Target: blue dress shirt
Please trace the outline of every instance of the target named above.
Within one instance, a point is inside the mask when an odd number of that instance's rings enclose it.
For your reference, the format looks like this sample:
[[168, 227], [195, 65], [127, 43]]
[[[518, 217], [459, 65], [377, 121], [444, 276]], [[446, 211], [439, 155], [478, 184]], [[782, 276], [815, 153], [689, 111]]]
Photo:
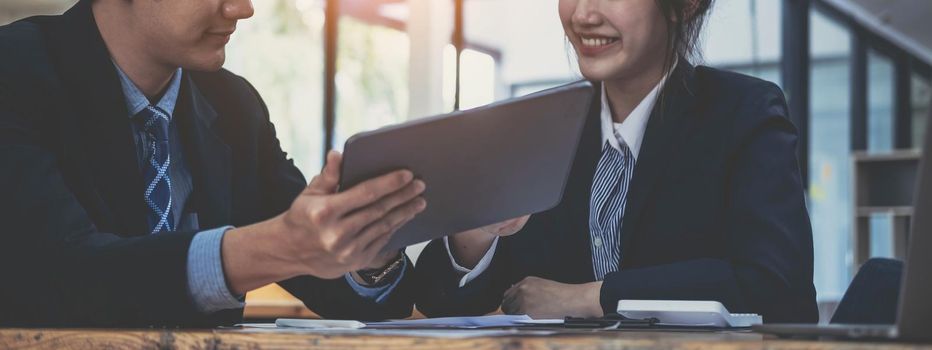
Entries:
[[[187, 277], [189, 294], [198, 310], [205, 314], [227, 309], [244, 307], [243, 296], [234, 296], [227, 284], [223, 270], [221, 254], [221, 245], [223, 234], [233, 226], [226, 226], [199, 232], [194, 236], [188, 252]], [[185, 213], [184, 206], [193, 189], [193, 180], [184, 158], [177, 124], [172, 120], [169, 126], [169, 145], [172, 161], [169, 171], [172, 181], [172, 201], [177, 204], [172, 209], [176, 228], [180, 230], [196, 230], [200, 229], [196, 213]], [[114, 64], [120, 79], [126, 105], [131, 119], [151, 103], [148, 99], [118, 66]], [[406, 262], [397, 280], [386, 286], [371, 288], [360, 285], [347, 273], [345, 278], [352, 288], [361, 296], [381, 302], [386, 298], [400, 281], [408, 267]], [[182, 69], [178, 68], [156, 106], [168, 113], [170, 118], [173, 115], [181, 85]], [[135, 145], [139, 162], [147, 158], [149, 150], [145, 147], [147, 135], [132, 124]]]

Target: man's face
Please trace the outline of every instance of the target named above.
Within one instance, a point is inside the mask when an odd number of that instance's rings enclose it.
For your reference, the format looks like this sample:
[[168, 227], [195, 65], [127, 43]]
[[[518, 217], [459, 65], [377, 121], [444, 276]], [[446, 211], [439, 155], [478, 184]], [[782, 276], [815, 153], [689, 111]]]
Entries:
[[235, 29], [238, 20], [252, 17], [254, 10], [250, 0], [132, 0], [132, 14], [133, 22], [132, 29], [145, 44], [147, 55], [154, 58], [162, 64], [195, 70], [210, 71], [220, 69], [225, 59], [225, 47]]

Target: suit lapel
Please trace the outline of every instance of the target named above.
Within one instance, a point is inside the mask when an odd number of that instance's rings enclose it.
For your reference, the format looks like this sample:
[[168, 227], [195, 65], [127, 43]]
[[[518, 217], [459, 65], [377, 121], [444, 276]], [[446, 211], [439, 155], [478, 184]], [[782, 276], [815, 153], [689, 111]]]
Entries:
[[[66, 115], [79, 117], [78, 124], [83, 127], [81, 138], [86, 146], [88, 164], [96, 186], [110, 211], [108, 219], [116, 223], [118, 233], [132, 235], [143, 235], [147, 230], [143, 192], [143, 180], [140, 173], [132, 131], [120, 83], [108, 51], [98, 31], [90, 6], [91, 1], [81, 1], [57, 20], [50, 21], [46, 33], [50, 49], [70, 100], [68, 105], [76, 110], [66, 111]], [[107, 225], [101, 221], [97, 225]]]
[[663, 175], [663, 171], [670, 159], [674, 157], [677, 140], [680, 140], [684, 131], [688, 130], [688, 113], [693, 103], [693, 67], [684, 60], [680, 60], [680, 64], [669, 77], [663, 89], [663, 93], [651, 113], [642, 143], [629, 189], [621, 231], [621, 267], [627, 251], [631, 249], [631, 240], [638, 233], [636, 229], [642, 212], [656, 180]]
[[179, 123], [186, 159], [193, 178], [194, 188], [188, 207], [195, 209], [199, 216], [200, 227], [207, 228], [231, 224], [231, 175], [232, 171], [230, 148], [218, 137], [214, 129], [218, 114], [198, 88], [189, 73], [185, 70], [175, 115]]

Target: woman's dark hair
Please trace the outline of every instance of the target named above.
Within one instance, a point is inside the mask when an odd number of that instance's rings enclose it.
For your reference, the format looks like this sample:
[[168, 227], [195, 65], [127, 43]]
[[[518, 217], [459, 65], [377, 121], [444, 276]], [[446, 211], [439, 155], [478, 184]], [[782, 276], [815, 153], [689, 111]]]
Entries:
[[696, 64], [701, 59], [700, 44], [700, 36], [703, 25], [714, 0], [656, 0], [657, 5], [661, 11], [665, 19], [668, 31], [666, 41], [667, 54], [665, 58], [664, 71], [669, 71], [678, 57]]

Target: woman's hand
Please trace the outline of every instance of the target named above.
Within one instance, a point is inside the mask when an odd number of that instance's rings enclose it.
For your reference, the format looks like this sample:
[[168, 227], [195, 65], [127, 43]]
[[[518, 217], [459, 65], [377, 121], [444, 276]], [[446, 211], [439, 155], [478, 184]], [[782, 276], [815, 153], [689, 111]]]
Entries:
[[451, 253], [460, 266], [471, 269], [477, 265], [479, 261], [491, 247], [492, 243], [496, 237], [508, 236], [516, 233], [521, 230], [530, 218], [528, 215], [484, 227], [455, 234], [449, 237], [449, 242]]
[[536, 319], [547, 318], [563, 318], [567, 316], [578, 317], [603, 317], [603, 312], [600, 302], [601, 281], [581, 284], [567, 284], [535, 277], [527, 277], [505, 291], [502, 306], [502, 310], [507, 314], [526, 314]]
[[486, 226], [478, 229], [490, 235], [503, 237], [513, 235], [522, 229], [529, 219], [530, 215], [525, 216]]

